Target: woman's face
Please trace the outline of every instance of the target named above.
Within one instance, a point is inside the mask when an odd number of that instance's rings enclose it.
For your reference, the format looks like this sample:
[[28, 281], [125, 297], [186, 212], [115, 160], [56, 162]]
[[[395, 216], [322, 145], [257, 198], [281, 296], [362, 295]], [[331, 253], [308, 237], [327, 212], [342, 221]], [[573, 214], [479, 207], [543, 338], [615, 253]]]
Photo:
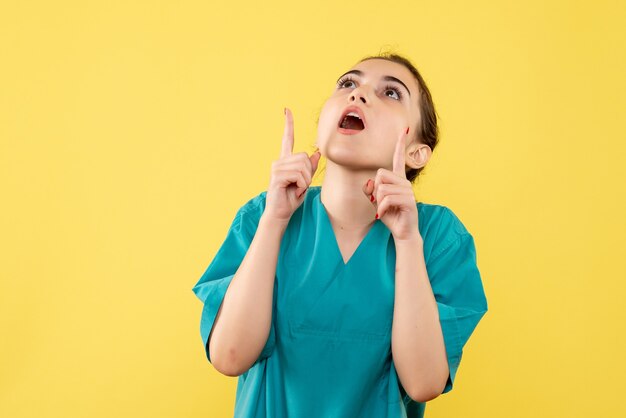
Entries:
[[[419, 88], [416, 80], [407, 68], [400, 64], [382, 59], [370, 59], [353, 66], [350, 71], [359, 71], [360, 73], [347, 73], [340, 79], [331, 96], [326, 101], [319, 116], [318, 127], [317, 144], [323, 156], [337, 164], [355, 169], [376, 170], [380, 168], [392, 169], [393, 154], [400, 135], [410, 126], [410, 131], [406, 142], [407, 146], [415, 136], [415, 130], [420, 120], [420, 113], [418, 104], [419, 96]], [[340, 132], [339, 128], [344, 110], [351, 105], [360, 108], [365, 118], [363, 130], [351, 135]], [[400, 81], [384, 79], [391, 76]]]

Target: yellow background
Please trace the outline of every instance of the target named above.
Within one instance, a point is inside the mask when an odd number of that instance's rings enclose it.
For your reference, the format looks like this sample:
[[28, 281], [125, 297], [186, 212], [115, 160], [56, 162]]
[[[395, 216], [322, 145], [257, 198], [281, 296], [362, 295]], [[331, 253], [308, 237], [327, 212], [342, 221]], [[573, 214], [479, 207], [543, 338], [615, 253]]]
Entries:
[[2, 198], [0, 265], [0, 417], [232, 417], [236, 379], [218, 374], [206, 360], [199, 333], [201, 305], [191, 290], [219, 247], [238, 207], [268, 186], [271, 161], [279, 157], [285, 105], [295, 114], [295, 152], [312, 152], [316, 134], [315, 120], [337, 77], [364, 56], [388, 49], [408, 56], [421, 71], [431, 89], [440, 118], [441, 142], [415, 190], [422, 201], [450, 206], [475, 237], [479, 262], [490, 309], [467, 344], [453, 391], [427, 403], [427, 417], [624, 417], [625, 362], [626, 156], [626, 81], [626, 7], [624, 1], [480, 1], [318, 2], [210, 2], [198, 1], [4, 2], [0, 8], [0, 183]]

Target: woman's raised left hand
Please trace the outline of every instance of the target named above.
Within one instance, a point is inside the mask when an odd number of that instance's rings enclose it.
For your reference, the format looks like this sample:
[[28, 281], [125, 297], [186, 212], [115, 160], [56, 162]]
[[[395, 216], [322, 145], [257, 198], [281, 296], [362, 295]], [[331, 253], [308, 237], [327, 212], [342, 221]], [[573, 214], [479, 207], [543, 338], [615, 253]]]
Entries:
[[397, 142], [393, 159], [393, 172], [383, 168], [378, 169], [375, 179], [369, 179], [362, 189], [376, 208], [378, 217], [390, 230], [395, 240], [422, 240], [418, 227], [418, 213], [412, 183], [407, 179], [405, 169], [405, 147], [408, 128], [400, 136]]

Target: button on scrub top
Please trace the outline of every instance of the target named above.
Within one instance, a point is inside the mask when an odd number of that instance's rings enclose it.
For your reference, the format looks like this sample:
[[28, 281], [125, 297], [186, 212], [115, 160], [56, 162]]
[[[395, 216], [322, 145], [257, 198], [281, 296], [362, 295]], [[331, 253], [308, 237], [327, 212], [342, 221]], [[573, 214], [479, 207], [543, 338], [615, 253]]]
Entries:
[[[234, 416], [245, 418], [323, 417], [328, 418], [404, 417], [419, 418], [424, 416], [425, 404], [409, 398], [398, 378], [391, 353], [391, 332], [394, 306], [395, 248], [393, 236], [381, 220], [376, 221], [348, 261], [344, 262], [326, 210], [320, 198], [321, 186], [310, 186], [302, 204], [294, 213], [282, 238], [275, 276], [271, 329], [266, 343], [255, 363], [238, 378]], [[443, 393], [449, 392], [452, 388], [466, 342], [487, 310], [487, 302], [477, 264], [473, 237], [450, 209], [441, 205], [416, 202], [428, 276], [436, 299], [450, 373]], [[266, 190], [240, 207], [219, 250], [192, 290], [203, 303], [200, 325], [201, 337], [209, 363], [208, 339], [219, 308], [229, 285], [249, 247], [265, 207]]]

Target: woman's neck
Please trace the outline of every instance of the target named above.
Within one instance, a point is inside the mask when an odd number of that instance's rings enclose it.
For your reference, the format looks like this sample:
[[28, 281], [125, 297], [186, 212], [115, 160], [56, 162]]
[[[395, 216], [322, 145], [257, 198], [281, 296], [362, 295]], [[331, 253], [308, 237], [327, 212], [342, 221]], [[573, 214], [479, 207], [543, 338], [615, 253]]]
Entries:
[[363, 188], [368, 179], [374, 179], [377, 171], [353, 171], [327, 160], [324, 178], [322, 185], [320, 198], [333, 224], [345, 230], [357, 233], [369, 228], [375, 221], [376, 208], [365, 194]]

